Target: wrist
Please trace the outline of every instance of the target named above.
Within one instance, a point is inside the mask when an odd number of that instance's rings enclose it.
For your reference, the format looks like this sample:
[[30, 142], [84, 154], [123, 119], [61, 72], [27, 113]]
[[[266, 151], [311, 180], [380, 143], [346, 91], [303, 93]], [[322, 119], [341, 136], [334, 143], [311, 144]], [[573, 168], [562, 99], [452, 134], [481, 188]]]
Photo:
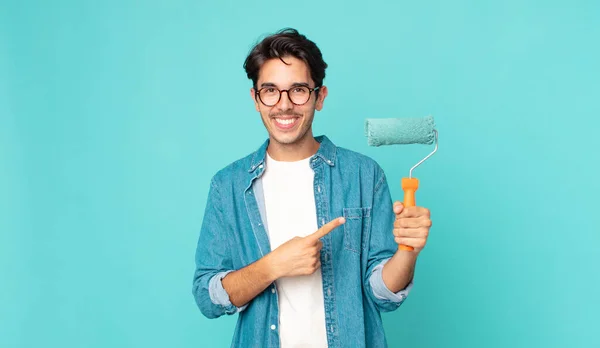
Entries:
[[264, 265], [263, 266], [263, 270], [264, 268], [266, 278], [271, 282], [273, 282], [281, 277], [280, 272], [277, 266], [277, 262], [275, 262], [272, 251], [271, 253], [267, 254], [262, 260]]

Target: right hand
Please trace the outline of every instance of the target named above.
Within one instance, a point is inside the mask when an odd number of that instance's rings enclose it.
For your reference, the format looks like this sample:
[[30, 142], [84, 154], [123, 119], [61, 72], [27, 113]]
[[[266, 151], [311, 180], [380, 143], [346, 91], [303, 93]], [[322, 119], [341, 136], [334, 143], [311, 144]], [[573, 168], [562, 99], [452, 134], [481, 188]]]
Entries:
[[320, 251], [322, 247], [322, 243], [319, 239], [325, 236], [333, 230], [345, 223], [345, 219], [342, 217], [335, 219], [324, 225], [318, 230], [312, 234], [305, 237], [295, 237], [286, 242], [270, 253], [270, 262], [275, 279], [283, 277], [310, 275], [320, 268], [321, 264], [320, 259]]

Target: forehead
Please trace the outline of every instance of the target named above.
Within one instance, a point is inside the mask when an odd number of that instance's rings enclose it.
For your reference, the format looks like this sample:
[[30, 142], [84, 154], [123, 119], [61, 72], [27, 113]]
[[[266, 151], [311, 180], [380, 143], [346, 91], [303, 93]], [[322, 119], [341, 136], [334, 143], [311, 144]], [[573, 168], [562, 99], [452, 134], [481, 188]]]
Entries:
[[259, 78], [257, 82], [259, 87], [262, 83], [273, 83], [279, 86], [289, 85], [293, 83], [311, 83], [313, 82], [310, 76], [310, 72], [307, 64], [303, 61], [294, 57], [287, 56], [282, 59], [286, 62], [284, 63], [279, 58], [269, 59], [263, 64], [259, 72]]

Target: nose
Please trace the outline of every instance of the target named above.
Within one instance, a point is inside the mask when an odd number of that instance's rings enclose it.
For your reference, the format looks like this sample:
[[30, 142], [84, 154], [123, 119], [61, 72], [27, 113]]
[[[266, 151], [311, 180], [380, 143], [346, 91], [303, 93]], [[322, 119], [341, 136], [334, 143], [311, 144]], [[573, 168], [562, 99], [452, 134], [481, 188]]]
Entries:
[[293, 105], [290, 100], [289, 96], [289, 92], [284, 90], [284, 91], [279, 92], [281, 93], [280, 99], [277, 105], [276, 105], [281, 111], [292, 109]]

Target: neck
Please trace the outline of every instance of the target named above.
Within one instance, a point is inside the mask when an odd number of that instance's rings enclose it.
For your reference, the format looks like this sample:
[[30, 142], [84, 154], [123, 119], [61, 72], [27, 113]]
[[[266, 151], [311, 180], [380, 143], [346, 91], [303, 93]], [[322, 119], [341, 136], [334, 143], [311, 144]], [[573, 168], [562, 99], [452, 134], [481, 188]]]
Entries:
[[267, 149], [268, 153], [274, 160], [288, 162], [297, 161], [308, 158], [316, 153], [321, 145], [312, 135], [307, 133], [305, 137], [292, 144], [285, 144], [279, 143], [272, 138], [271, 138]]

